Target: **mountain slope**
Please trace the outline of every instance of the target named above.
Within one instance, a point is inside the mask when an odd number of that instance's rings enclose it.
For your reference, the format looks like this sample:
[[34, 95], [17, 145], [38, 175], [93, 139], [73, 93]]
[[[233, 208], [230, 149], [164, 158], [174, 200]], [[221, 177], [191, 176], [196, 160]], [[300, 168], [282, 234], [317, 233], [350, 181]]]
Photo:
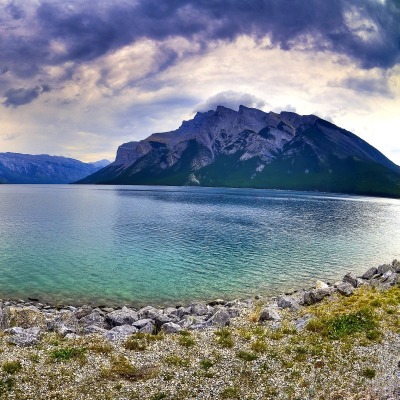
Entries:
[[44, 155], [34, 155], [14, 153], [0, 153], [0, 183], [56, 183], [60, 184], [73, 182], [83, 178], [95, 172], [109, 164], [108, 160], [103, 160], [93, 163], [84, 163], [78, 160], [63, 157]]
[[241, 106], [237, 112], [219, 105], [216, 110], [197, 114], [192, 120], [186, 121], [175, 131], [154, 134], [139, 142], [128, 142], [118, 148], [116, 161], [78, 183], [186, 185], [222, 186], [312, 190], [400, 197], [400, 168], [369, 144], [355, 135], [314, 115], [302, 116], [291, 112], [269, 113]]

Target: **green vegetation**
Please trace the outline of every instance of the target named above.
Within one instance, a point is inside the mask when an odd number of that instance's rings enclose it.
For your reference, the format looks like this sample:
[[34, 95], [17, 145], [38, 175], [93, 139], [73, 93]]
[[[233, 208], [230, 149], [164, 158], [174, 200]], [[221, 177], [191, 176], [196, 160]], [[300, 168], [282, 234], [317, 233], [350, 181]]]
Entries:
[[205, 370], [207, 370], [211, 368], [214, 364], [210, 359], [204, 359], [200, 360], [200, 367]]
[[151, 379], [156, 376], [158, 372], [158, 368], [151, 366], [146, 366], [141, 368], [137, 368], [132, 365], [126, 357], [120, 355], [112, 358], [110, 368], [103, 368], [101, 376], [104, 379], [111, 379], [122, 378], [128, 380], [134, 381]]
[[196, 341], [190, 332], [186, 330], [184, 330], [180, 332], [179, 331], [178, 342], [181, 346], [189, 348], [189, 347], [193, 347], [196, 343]]
[[237, 352], [236, 355], [238, 358], [244, 361], [253, 361], [257, 359], [258, 357], [256, 354], [242, 350], [241, 350]]
[[367, 368], [362, 371], [362, 375], [367, 378], [372, 379], [376, 376], [376, 371], [374, 369], [370, 368]]
[[20, 361], [7, 361], [2, 364], [2, 369], [5, 373], [10, 374], [14, 374], [22, 370], [22, 365]]
[[66, 348], [57, 349], [53, 350], [50, 354], [50, 356], [51, 360], [56, 362], [59, 361], [67, 361], [73, 359], [81, 359], [83, 358], [86, 351], [86, 348], [76, 347], [64, 347]]
[[229, 348], [233, 348], [234, 342], [232, 336], [232, 331], [227, 328], [222, 328], [218, 330], [213, 333], [217, 336], [216, 341], [221, 347]]

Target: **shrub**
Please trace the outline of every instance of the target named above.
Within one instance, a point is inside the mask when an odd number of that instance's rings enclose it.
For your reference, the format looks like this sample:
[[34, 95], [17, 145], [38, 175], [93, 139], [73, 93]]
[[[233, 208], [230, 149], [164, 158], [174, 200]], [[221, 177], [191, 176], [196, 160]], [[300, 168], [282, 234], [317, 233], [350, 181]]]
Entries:
[[184, 336], [180, 336], [178, 340], [179, 344], [185, 347], [191, 347], [195, 345], [196, 343], [195, 339], [191, 336], [183, 335]]
[[7, 361], [3, 363], [2, 367], [3, 371], [9, 374], [14, 374], [22, 370], [22, 365], [20, 361]]
[[52, 351], [50, 355], [50, 358], [54, 361], [65, 361], [76, 358], [81, 358], [81, 360], [83, 356], [86, 351], [86, 348], [75, 348], [68, 347], [64, 348], [58, 349]]
[[259, 339], [257, 340], [250, 345], [252, 346], [250, 346], [252, 350], [258, 353], [264, 353], [267, 349], [267, 345], [264, 340]]
[[367, 368], [363, 370], [362, 373], [363, 376], [369, 379], [373, 379], [376, 375], [376, 371], [374, 369], [370, 368]]
[[234, 344], [231, 332], [228, 328], [222, 328], [218, 330], [213, 333], [217, 336], [216, 342], [223, 347], [230, 348], [232, 348]]
[[204, 359], [200, 360], [200, 365], [202, 369], [207, 370], [213, 366], [215, 364], [209, 359]]
[[236, 355], [238, 355], [236, 356], [244, 361], [253, 361], [257, 359], [259, 357], [255, 354], [250, 352], [244, 351], [238, 351]]
[[369, 309], [365, 308], [359, 311], [335, 317], [327, 321], [326, 322], [326, 334], [332, 339], [339, 339], [351, 334], [358, 332], [367, 332], [372, 330], [376, 328], [377, 324], [372, 313]]

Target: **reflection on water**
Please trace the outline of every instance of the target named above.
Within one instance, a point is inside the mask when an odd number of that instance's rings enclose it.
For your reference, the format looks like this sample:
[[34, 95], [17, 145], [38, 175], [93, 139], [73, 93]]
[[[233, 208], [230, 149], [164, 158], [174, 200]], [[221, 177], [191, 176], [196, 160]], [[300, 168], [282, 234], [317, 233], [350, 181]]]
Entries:
[[309, 285], [317, 278], [335, 280], [350, 270], [361, 272], [370, 266], [400, 258], [400, 202], [395, 200], [296, 192], [244, 189], [155, 187], [44, 185], [0, 185], [0, 292], [3, 297], [38, 297], [45, 300], [80, 303], [84, 302], [141, 304], [184, 303], [194, 299], [246, 296], [261, 292], [269, 294]]

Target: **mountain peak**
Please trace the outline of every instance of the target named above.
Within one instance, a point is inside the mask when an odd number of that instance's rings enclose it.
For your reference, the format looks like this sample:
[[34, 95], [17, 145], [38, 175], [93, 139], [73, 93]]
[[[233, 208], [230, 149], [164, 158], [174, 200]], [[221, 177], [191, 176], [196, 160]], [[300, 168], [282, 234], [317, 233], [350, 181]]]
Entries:
[[130, 142], [119, 147], [115, 162], [84, 180], [80, 183], [147, 184], [227, 186], [329, 191], [400, 196], [400, 169], [377, 150], [355, 135], [314, 115], [300, 115], [293, 112], [268, 112], [240, 105], [237, 111], [218, 104], [215, 110], [197, 112], [193, 119], [183, 122], [179, 128], [173, 131], [154, 134], [139, 142]]

